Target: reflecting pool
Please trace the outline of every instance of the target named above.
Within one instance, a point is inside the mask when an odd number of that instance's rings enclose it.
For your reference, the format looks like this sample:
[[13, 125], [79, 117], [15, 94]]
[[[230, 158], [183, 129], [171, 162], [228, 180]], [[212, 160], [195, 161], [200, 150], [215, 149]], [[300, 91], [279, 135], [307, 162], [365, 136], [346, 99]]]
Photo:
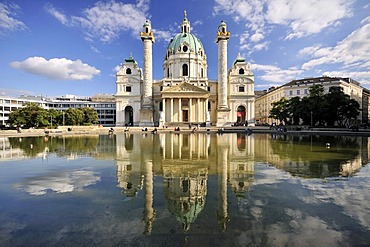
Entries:
[[303, 136], [256, 134], [222, 134], [191, 133], [127, 134], [103, 135], [13, 138], [0, 138], [0, 246], [368, 246], [370, 242], [370, 194], [369, 137]]

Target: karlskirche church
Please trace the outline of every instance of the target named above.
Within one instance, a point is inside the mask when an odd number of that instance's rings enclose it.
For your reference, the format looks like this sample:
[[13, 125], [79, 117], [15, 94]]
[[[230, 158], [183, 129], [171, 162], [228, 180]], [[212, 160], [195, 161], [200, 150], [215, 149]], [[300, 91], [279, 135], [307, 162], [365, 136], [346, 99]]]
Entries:
[[254, 76], [248, 63], [239, 54], [228, 71], [227, 64], [228, 53], [227, 48], [230, 35], [225, 22], [221, 21], [216, 34], [216, 42], [218, 46], [218, 80], [209, 80], [207, 74], [207, 56], [201, 41], [192, 33], [190, 23], [185, 11], [179, 33], [170, 41], [164, 54], [163, 69], [164, 74], [162, 80], [152, 80], [152, 47], [155, 40], [155, 35], [152, 30], [150, 21], [146, 21], [140, 34], [144, 49], [143, 70], [131, 56], [123, 61], [116, 75], [116, 126], [182, 126], [191, 124], [205, 126], [230, 126], [236, 123], [247, 126], [254, 126], [254, 104], [255, 100], [254, 89]]

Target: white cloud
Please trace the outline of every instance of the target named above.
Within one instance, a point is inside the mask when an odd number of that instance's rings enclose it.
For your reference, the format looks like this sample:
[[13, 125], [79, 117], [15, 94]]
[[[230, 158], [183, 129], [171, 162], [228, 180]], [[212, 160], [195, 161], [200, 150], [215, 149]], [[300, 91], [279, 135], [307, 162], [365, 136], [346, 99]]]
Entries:
[[162, 40], [166, 42], [168, 42], [174, 35], [174, 33], [170, 31], [165, 31], [153, 29], [153, 32], [156, 40], [158, 41], [162, 41]]
[[263, 39], [264, 39], [264, 35], [260, 33], [256, 33], [252, 35], [250, 39], [252, 42], [258, 42]]
[[33, 74], [44, 76], [50, 79], [65, 80], [91, 80], [94, 75], [100, 74], [100, 70], [97, 70], [96, 68], [84, 63], [80, 60], [73, 61], [65, 58], [55, 58], [48, 60], [42, 57], [30, 57], [25, 60], [21, 62], [16, 61], [9, 63], [13, 68], [20, 69]]
[[270, 42], [266, 41], [266, 42], [261, 43], [254, 46], [253, 45], [253, 49], [251, 50], [255, 51], [266, 50], [268, 49], [268, 46]]
[[26, 25], [21, 21], [14, 18], [19, 10], [19, 6], [15, 4], [9, 4], [7, 5], [3, 3], [0, 3], [0, 35], [4, 31], [15, 31], [27, 29]]
[[[324, 1], [318, 0], [297, 1], [285, 0], [268, 0], [267, 3], [266, 21], [272, 24], [287, 25], [289, 29], [286, 39], [299, 38], [313, 34], [319, 33], [324, 29], [333, 25], [337, 25], [340, 20], [352, 16], [352, 9], [353, 1], [341, 0]], [[327, 12], [330, 8], [330, 13]]]
[[97, 47], [92, 46], [90, 46], [91, 50], [98, 54], [102, 53], [96, 48]]
[[115, 39], [123, 32], [129, 31], [134, 36], [139, 38], [139, 33], [145, 21], [148, 14], [149, 4], [149, 0], [138, 0], [136, 4], [128, 4], [111, 0], [107, 2], [99, 1], [93, 7], [83, 10], [81, 16], [73, 16], [68, 18], [63, 14], [55, 9], [52, 5], [46, 5], [47, 11], [59, 20], [63, 24], [67, 26], [76, 26], [81, 27], [86, 31], [87, 39], [92, 40], [96, 37], [102, 41], [102, 42], [109, 43]]
[[265, 72], [264, 73], [264, 74], [259, 76], [260, 79], [271, 82], [282, 84], [294, 79], [305, 71], [299, 69], [292, 67], [294, 68], [285, 69], [285, 70], [280, 68], [276, 66], [270, 65], [252, 64], [251, 66], [252, 70], [261, 71]]
[[30, 178], [26, 180], [23, 184], [16, 186], [32, 195], [42, 195], [46, 194], [48, 190], [58, 193], [64, 193], [76, 191], [82, 191], [84, 187], [95, 184], [100, 181], [100, 177], [91, 171], [77, 170], [76, 171], [56, 173], [53, 173], [43, 177]]
[[50, 4], [46, 4], [44, 8], [45, 8], [45, 10], [53, 16], [64, 25], [68, 25], [69, 21], [66, 15], [54, 8], [54, 6]]
[[[349, 73], [353, 73], [351, 74], [357, 76], [353, 78], [366, 78], [370, 81], [370, 77], [367, 72], [355, 72], [360, 69], [364, 69], [370, 72], [370, 60], [369, 62], [370, 52], [369, 46], [370, 40], [370, 18], [366, 18], [361, 22], [363, 25], [333, 47], [329, 47], [317, 48], [314, 52], [314, 59], [310, 60], [302, 65], [302, 69], [307, 70], [318, 66], [332, 64], [340, 64], [346, 69], [350, 69], [354, 72], [350, 72], [342, 71], [347, 73], [347, 78]], [[302, 50], [299, 52], [303, 54], [311, 48], [306, 48]], [[339, 74], [337, 70], [336, 72], [332, 72], [332, 74]]]
[[248, 42], [258, 42], [262, 41], [275, 25], [283, 26], [288, 29], [284, 39], [291, 39], [300, 38], [321, 32], [325, 29], [332, 26], [339, 25], [342, 19], [352, 16], [352, 6], [355, 1], [339, 0], [326, 1], [318, 0], [309, 0], [305, 1], [295, 0], [216, 0], [216, 5], [214, 8], [214, 15], [221, 13], [233, 16], [235, 22], [246, 22], [246, 27], [255, 32], [248, 40], [245, 35], [240, 36], [240, 44], [245, 49], [252, 49], [253, 47], [248, 45]]

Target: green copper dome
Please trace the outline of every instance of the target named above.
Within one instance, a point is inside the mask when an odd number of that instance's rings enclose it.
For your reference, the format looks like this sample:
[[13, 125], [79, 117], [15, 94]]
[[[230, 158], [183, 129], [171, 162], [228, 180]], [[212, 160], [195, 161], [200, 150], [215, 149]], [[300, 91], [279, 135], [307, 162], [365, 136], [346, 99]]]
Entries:
[[188, 52], [195, 53], [199, 53], [200, 51], [204, 51], [204, 50], [203, 46], [200, 40], [194, 35], [190, 32], [190, 24], [186, 16], [186, 10], [184, 13], [184, 18], [180, 27], [181, 32], [176, 35], [169, 43], [168, 48], [167, 46], [168, 55], [172, 55], [177, 53], [178, 52], [186, 53]]
[[171, 40], [167, 48], [167, 49], [171, 51], [171, 54], [174, 54], [178, 52], [178, 51], [187, 52], [186, 47], [184, 51], [183, 46], [187, 46], [190, 52], [194, 52], [197, 53], [201, 50], [204, 50], [201, 41], [194, 35], [190, 33], [179, 33]]

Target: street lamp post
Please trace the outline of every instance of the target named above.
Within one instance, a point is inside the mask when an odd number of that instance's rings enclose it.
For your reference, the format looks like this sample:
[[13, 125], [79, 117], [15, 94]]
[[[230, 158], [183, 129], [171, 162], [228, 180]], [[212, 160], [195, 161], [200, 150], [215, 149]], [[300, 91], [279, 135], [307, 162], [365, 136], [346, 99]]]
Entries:
[[313, 127], [313, 112], [311, 110], [311, 127]]

